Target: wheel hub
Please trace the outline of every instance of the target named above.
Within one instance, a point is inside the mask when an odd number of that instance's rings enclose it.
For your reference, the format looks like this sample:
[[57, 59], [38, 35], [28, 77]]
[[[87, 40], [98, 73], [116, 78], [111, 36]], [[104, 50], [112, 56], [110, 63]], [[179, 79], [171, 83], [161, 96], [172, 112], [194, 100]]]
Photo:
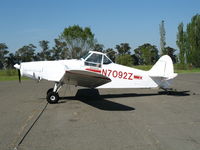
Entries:
[[56, 98], [53, 94], [51, 97], [50, 95], [50, 100], [55, 101]]

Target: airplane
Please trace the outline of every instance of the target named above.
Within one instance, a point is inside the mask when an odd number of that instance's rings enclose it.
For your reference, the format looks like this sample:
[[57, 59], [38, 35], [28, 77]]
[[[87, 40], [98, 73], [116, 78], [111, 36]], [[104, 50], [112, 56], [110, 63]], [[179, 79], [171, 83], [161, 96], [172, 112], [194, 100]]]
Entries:
[[45, 61], [27, 62], [23, 62], [19, 64], [15, 64], [14, 66], [18, 71], [19, 81], [21, 84], [21, 76], [25, 76], [39, 81], [44, 80], [55, 82], [54, 87], [49, 89], [47, 93], [46, 99], [48, 103], [53, 104], [58, 103], [60, 98], [58, 93], [62, 86], [66, 84], [84, 87], [101, 89], [102, 88], [160, 88], [168, 91], [173, 79], [178, 75], [174, 71], [173, 64], [171, 58], [167, 55], [162, 56], [149, 71], [146, 71], [133, 68], [114, 63], [109, 58], [105, 53], [94, 51], [90, 51], [80, 59], [69, 59], [65, 60]]

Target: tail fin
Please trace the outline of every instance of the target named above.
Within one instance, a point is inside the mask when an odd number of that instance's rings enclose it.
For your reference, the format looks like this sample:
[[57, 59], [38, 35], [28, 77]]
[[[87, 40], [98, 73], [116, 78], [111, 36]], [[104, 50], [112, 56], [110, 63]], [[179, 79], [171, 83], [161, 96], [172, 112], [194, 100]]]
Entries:
[[171, 85], [170, 84], [171, 79], [175, 78], [177, 75], [178, 74], [174, 73], [174, 69], [173, 64], [171, 58], [167, 55], [165, 55], [161, 57], [156, 63], [149, 71], [149, 76], [162, 88], [167, 88]]

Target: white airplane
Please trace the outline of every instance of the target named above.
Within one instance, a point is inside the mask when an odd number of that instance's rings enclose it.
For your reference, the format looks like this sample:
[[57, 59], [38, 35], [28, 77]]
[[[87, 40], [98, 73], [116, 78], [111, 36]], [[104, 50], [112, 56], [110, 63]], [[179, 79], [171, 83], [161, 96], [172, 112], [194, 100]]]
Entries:
[[174, 71], [173, 64], [171, 58], [167, 55], [162, 56], [156, 63], [149, 71], [145, 71], [121, 65], [112, 62], [104, 53], [93, 51], [89, 51], [87, 55], [78, 60], [77, 59], [50, 61], [24, 62], [20, 64], [15, 64], [14, 67], [18, 70], [19, 76], [19, 80], [21, 83], [21, 76], [25, 76], [39, 81], [43, 79], [46, 80], [55, 82], [54, 87], [48, 90], [46, 100], [51, 104], [59, 102], [59, 97], [58, 92], [63, 85], [66, 84], [85, 87], [92, 88], [140, 88], [156, 88], [158, 87], [167, 90], [170, 86], [172, 79], [178, 75]]

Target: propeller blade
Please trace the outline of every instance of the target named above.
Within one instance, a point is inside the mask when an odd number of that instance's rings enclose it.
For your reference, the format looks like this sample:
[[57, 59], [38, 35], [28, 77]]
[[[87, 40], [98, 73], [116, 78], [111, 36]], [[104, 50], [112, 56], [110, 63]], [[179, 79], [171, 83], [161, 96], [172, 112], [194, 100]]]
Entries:
[[21, 83], [21, 76], [20, 69], [18, 69], [18, 73], [19, 83]]

